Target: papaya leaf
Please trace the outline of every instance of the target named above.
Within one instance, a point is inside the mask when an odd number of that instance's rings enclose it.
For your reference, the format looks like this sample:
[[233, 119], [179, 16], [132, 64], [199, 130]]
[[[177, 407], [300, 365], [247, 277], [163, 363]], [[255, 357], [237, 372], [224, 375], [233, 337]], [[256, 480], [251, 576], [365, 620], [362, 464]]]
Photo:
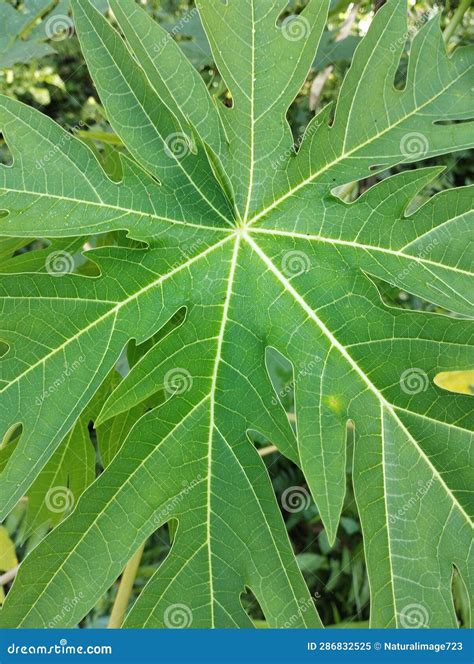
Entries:
[[[233, 101], [229, 108], [210, 98], [196, 71], [176, 44], [133, 0], [109, 0], [121, 34], [86, 0], [73, 0], [74, 19], [83, 52], [111, 126], [132, 157], [122, 156], [122, 180], [112, 182], [88, 147], [33, 109], [3, 97], [0, 103], [0, 127], [13, 156], [13, 166], [0, 168], [0, 233], [13, 237], [69, 238], [123, 230], [146, 246], [102, 246], [86, 253], [99, 272], [95, 275], [34, 273], [3, 274], [1, 279], [2, 311], [1, 338], [8, 348], [2, 359], [1, 428], [5, 435], [22, 426], [22, 435], [6, 457], [0, 484], [0, 514], [5, 517], [28, 490], [86, 409], [130, 342], [145, 349], [103, 405], [95, 421], [98, 431], [113, 420], [127, 434], [123, 445], [104, 440], [105, 472], [82, 494], [73, 511], [25, 559], [0, 615], [2, 627], [75, 626], [113, 583], [133, 554], [157, 528], [168, 523], [174, 539], [171, 552], [141, 593], [124, 622], [127, 627], [252, 627], [239, 599], [247, 587], [253, 593], [270, 628], [322, 626], [292, 551], [266, 468], [250, 439], [256, 431], [303, 470], [331, 543], [335, 541], [345, 494], [347, 430], [353, 431], [353, 483], [362, 526], [371, 592], [372, 627], [457, 626], [450, 589], [454, 567], [468, 587], [472, 509], [472, 403], [469, 396], [443, 390], [433, 382], [439, 373], [473, 369], [472, 294], [474, 290], [472, 260], [466, 250], [473, 237], [473, 186], [442, 192], [415, 209], [413, 201], [441, 169], [405, 170], [383, 179], [350, 204], [335, 195], [337, 188], [400, 165], [472, 146], [472, 48], [459, 48], [447, 56], [437, 19], [427, 22], [412, 40], [404, 88], [393, 85], [407, 33], [405, 2], [387, 0], [356, 50], [335, 107], [323, 109], [312, 121], [297, 152], [285, 114], [309, 72], [326, 24], [328, 1], [310, 0], [301, 15], [285, 17], [286, 0], [196, 0], [217, 67]], [[266, 357], [271, 348], [293, 364], [296, 427], [292, 427], [267, 371]], [[384, 304], [375, 284], [381, 280], [455, 313], [451, 316], [391, 308]], [[79, 599], [57, 622], [57, 608], [66, 596]], [[74, 369], [56, 389], [56, 380], [75, 362]]]

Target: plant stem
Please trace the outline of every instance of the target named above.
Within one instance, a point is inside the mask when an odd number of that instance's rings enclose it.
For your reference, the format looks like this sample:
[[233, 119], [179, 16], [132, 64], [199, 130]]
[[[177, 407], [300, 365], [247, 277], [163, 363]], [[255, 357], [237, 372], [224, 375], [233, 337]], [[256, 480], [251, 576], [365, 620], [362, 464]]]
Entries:
[[259, 449], [258, 452], [261, 457], [263, 457], [276, 452], [278, 451], [277, 447], [273, 445], [269, 445], [269, 446], [262, 448]]
[[470, 0], [461, 0], [459, 5], [445, 29], [443, 36], [445, 43], [447, 44], [453, 35], [456, 29], [461, 22], [466, 12], [470, 5]]
[[16, 576], [17, 572], [18, 572], [19, 566], [15, 566], [15, 567], [9, 570], [0, 576], [0, 586], [2, 586], [6, 585], [12, 581], [13, 581]]
[[136, 552], [126, 565], [123, 572], [108, 624], [108, 628], [120, 628], [123, 622], [133, 588], [134, 583], [145, 545], [145, 542]]

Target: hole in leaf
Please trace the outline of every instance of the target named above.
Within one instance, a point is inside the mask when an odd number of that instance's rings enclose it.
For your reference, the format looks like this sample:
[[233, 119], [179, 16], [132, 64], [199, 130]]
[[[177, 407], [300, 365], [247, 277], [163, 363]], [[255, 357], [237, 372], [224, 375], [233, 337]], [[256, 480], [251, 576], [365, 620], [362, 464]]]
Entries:
[[123, 178], [123, 169], [119, 151], [112, 146], [104, 144], [102, 153], [101, 154], [101, 161], [103, 169], [109, 178], [116, 183], [120, 183]]
[[244, 591], [241, 593], [240, 598], [241, 604], [244, 610], [256, 628], [266, 628], [267, 625], [265, 617], [261, 607], [255, 595], [250, 588], [246, 586]]
[[16, 423], [9, 428], [0, 442], [0, 472], [2, 472], [9, 460], [11, 455], [14, 451], [21, 437], [23, 430], [23, 425], [19, 423]]
[[294, 372], [292, 363], [279, 351], [272, 346], [268, 346], [265, 351], [265, 360], [267, 372], [275, 392], [275, 406], [279, 401], [287, 413], [293, 412], [295, 399], [294, 384]]
[[11, 166], [13, 163], [13, 156], [7, 144], [3, 133], [0, 132], [0, 163], [7, 166]]
[[376, 172], [385, 167], [384, 165], [375, 164], [370, 166], [370, 171], [372, 172]]
[[[175, 534], [178, 526], [178, 521], [172, 518], [169, 522], [162, 525], [147, 539], [145, 545], [140, 561], [133, 588], [133, 592], [129, 604], [128, 612], [137, 599], [146, 584], [159, 568], [164, 564], [170, 553], [172, 548], [173, 538], [171, 531]], [[111, 601], [114, 600], [121, 576], [110, 592], [112, 593]]]
[[470, 624], [470, 608], [469, 593], [465, 584], [464, 580], [457, 567], [453, 564], [453, 569], [451, 587], [454, 607], [458, 621], [460, 627], [468, 628]]
[[5, 342], [4, 341], [0, 341], [0, 359], [5, 355], [6, 355], [9, 349], [9, 345]]
[[396, 90], [401, 91], [405, 90], [407, 81], [408, 65], [408, 60], [406, 52], [404, 52], [401, 57], [395, 74], [394, 81], [394, 86]]
[[463, 119], [458, 119], [442, 120], [438, 120], [434, 122], [435, 127], [436, 126], [447, 126], [463, 124], [472, 123], [472, 119], [470, 118], [465, 118]]
[[21, 436], [23, 429], [23, 425], [20, 423], [15, 423], [7, 430], [3, 438], [0, 442], [0, 450], [4, 449], [10, 445], [16, 445], [18, 441]]
[[177, 310], [157, 332], [153, 336], [141, 343], [137, 345], [136, 340], [132, 340], [129, 344], [127, 351], [127, 356], [130, 367], [132, 366], [153, 347], [167, 336], [177, 329], [185, 322], [187, 314], [187, 307], [183, 306]]

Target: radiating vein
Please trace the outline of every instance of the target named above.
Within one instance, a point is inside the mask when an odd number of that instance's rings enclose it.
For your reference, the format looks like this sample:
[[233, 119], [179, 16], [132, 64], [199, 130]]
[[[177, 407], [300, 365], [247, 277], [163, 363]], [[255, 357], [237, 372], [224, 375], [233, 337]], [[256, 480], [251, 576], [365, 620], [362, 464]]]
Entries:
[[453, 495], [439, 472], [400, 419], [397, 414], [394, 408], [385, 398], [372, 382], [345, 348], [319, 318], [315, 312], [307, 303], [291, 284], [285, 276], [279, 271], [271, 260], [254, 241], [247, 233], [245, 238], [248, 243], [265, 264], [270, 272], [274, 275], [284, 288], [302, 308], [311, 320], [313, 320], [330, 342], [348, 362], [348, 363], [360, 377], [369, 389], [393, 417], [408, 438], [415, 446], [419, 455], [421, 456], [437, 478], [449, 498], [456, 506], [465, 519], [468, 524], [473, 525], [468, 515]]
[[143, 295], [145, 293], [160, 285], [180, 272], [189, 267], [197, 261], [205, 257], [231, 239], [234, 236], [230, 235], [229, 236], [208, 248], [185, 262], [174, 268], [169, 272], [137, 291], [124, 300], [120, 302], [97, 319], [93, 321], [83, 328], [76, 334], [70, 337], [62, 344], [54, 349], [35, 363], [29, 366], [25, 371], [18, 375], [1, 390], [0, 394], [4, 391], [9, 388], [38, 366], [43, 365], [53, 356], [91, 329], [95, 327], [108, 318], [117, 316], [117, 313], [124, 307]]

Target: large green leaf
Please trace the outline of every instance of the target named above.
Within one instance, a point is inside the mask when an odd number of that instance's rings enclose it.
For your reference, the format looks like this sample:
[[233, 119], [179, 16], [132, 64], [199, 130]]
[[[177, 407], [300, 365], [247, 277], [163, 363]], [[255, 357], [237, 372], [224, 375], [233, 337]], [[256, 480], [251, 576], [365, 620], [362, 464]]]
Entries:
[[[398, 0], [388, 0], [358, 47], [331, 120], [331, 109], [324, 109], [309, 126], [299, 152], [295, 155], [285, 113], [305, 78], [325, 25], [327, 2], [311, 0], [302, 14], [278, 25], [286, 0], [208, 0], [197, 3], [217, 64], [232, 96], [233, 107], [216, 106], [181, 51], [131, 0], [110, 1], [126, 43], [87, 0], [74, 0], [75, 21], [85, 56], [110, 122], [134, 159], [123, 157], [123, 181], [111, 182], [87, 147], [37, 112], [7, 98], [0, 102], [0, 124], [15, 161], [0, 171], [1, 233], [17, 237], [71, 237], [122, 229], [148, 248], [106, 247], [86, 252], [100, 271], [99, 276], [32, 274], [3, 275], [3, 339], [10, 347], [3, 359], [2, 430], [7, 433], [22, 424], [22, 436], [7, 457], [0, 484], [1, 515], [6, 515], [39, 474], [95, 394], [131, 339], [139, 344], [158, 337], [105, 402], [95, 426], [115, 421], [129, 433], [121, 449], [106, 446], [107, 468], [77, 503], [75, 510], [26, 558], [0, 615], [2, 626], [74, 625], [88, 612], [142, 543], [161, 525], [173, 521], [173, 548], [128, 615], [126, 626], [172, 626], [179, 618], [192, 627], [251, 626], [239, 600], [246, 586], [255, 594], [270, 627], [321, 625], [289, 545], [265, 466], [249, 439], [252, 430], [260, 433], [303, 469], [331, 542], [335, 539], [345, 493], [346, 434], [349, 421], [355, 429], [353, 481], [362, 523], [371, 589], [372, 626], [410, 626], [415, 619], [436, 627], [456, 625], [451, 592], [453, 565], [468, 586], [472, 506], [468, 471], [472, 446], [472, 403], [469, 396], [452, 394], [433, 384], [437, 373], [472, 369], [472, 262], [465, 248], [472, 239], [472, 187], [440, 193], [413, 212], [414, 197], [438, 174], [438, 169], [409, 170], [383, 180], [349, 205], [333, 194], [334, 188], [397, 165], [472, 145], [471, 51], [459, 48], [448, 59], [436, 20], [424, 26], [413, 41], [405, 87], [396, 90], [393, 84], [406, 34], [406, 6]], [[266, 353], [272, 347], [291, 361], [294, 371], [296, 431], [292, 429], [266, 370]], [[452, 317], [388, 308], [374, 284], [381, 279], [456, 313]], [[57, 376], [80, 355], [83, 359], [61, 389], [50, 390]], [[144, 403], [158, 403], [129, 430], [127, 417]], [[80, 597], [71, 610], [56, 618], [63, 597]], [[178, 325], [166, 324], [183, 308], [186, 316]], [[196, 94], [183, 95], [183, 83]]]

